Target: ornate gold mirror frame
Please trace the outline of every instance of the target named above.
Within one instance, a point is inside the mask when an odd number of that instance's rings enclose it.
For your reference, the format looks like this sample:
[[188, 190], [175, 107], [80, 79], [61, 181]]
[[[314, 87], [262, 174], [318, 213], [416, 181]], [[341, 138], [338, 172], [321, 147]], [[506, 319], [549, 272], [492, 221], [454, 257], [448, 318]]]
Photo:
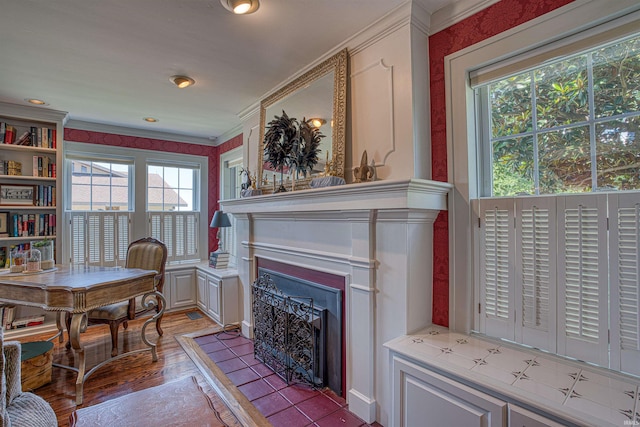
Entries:
[[[347, 50], [344, 49], [313, 68], [261, 101], [260, 110], [260, 141], [258, 145], [258, 160], [257, 183], [264, 193], [272, 193], [275, 179], [280, 186], [280, 172], [274, 171], [270, 166], [264, 162], [264, 139], [266, 127], [275, 115], [281, 116], [283, 109], [288, 116], [299, 120], [315, 118], [314, 112], [323, 109], [313, 102], [326, 97], [331, 109], [331, 117], [321, 117], [326, 122], [320, 129], [323, 134], [330, 138], [330, 152], [327, 156], [328, 146], [319, 153], [318, 172], [315, 168], [312, 176], [295, 180], [295, 189], [308, 188], [313, 176], [317, 176], [323, 170], [327, 159], [333, 163], [333, 175], [344, 178], [345, 160], [347, 92]], [[290, 192], [292, 185], [292, 180], [289, 176], [283, 184]], [[333, 76], [332, 98], [329, 100], [331, 89], [325, 83], [331, 80]]]

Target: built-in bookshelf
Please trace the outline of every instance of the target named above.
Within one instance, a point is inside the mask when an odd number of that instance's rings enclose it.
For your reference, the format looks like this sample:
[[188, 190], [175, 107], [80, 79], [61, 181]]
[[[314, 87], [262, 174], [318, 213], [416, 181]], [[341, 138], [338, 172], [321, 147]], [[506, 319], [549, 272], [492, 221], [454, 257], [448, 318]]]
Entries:
[[[62, 220], [61, 197], [62, 181], [61, 177], [63, 128], [66, 113], [45, 108], [25, 106], [14, 104], [0, 103], [0, 279], [3, 274], [9, 274], [9, 261], [12, 251], [31, 249], [31, 243], [43, 240], [54, 240], [55, 261], [59, 261], [62, 245], [58, 228]], [[16, 323], [15, 328], [7, 330], [4, 323], [5, 333], [8, 337], [23, 336], [53, 328], [55, 324], [55, 314], [46, 312], [36, 307], [14, 306], [11, 310], [11, 315]]]

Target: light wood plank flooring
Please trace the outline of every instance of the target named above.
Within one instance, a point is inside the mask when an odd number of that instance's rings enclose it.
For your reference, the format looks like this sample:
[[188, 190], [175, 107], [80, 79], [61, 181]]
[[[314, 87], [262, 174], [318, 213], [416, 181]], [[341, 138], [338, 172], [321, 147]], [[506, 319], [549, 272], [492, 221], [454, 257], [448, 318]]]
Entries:
[[[175, 380], [187, 376], [195, 376], [203, 390], [208, 394], [225, 422], [232, 426], [241, 426], [206, 380], [200, 371], [176, 340], [177, 336], [215, 327], [216, 323], [203, 315], [200, 319], [192, 320], [185, 314], [194, 310], [166, 313], [162, 322], [163, 335], [158, 342], [158, 362], [152, 363], [150, 351], [125, 357], [103, 366], [90, 376], [84, 386], [84, 403], [77, 408], [94, 405], [103, 401]], [[49, 402], [57, 415], [60, 426], [68, 426], [69, 416], [76, 408], [75, 399], [75, 372], [53, 367], [52, 383], [39, 388], [34, 392]], [[110, 355], [110, 338], [108, 326], [90, 326], [80, 339], [85, 346], [88, 369]], [[119, 351], [145, 347], [140, 338], [140, 331], [145, 319], [131, 321], [126, 331], [120, 329], [119, 340]], [[55, 338], [54, 343], [54, 362], [72, 365], [74, 358], [73, 351], [67, 349]], [[158, 338], [154, 325], [147, 327], [147, 336], [151, 342], [155, 342]], [[48, 339], [52, 334], [31, 336], [20, 340], [24, 342]]]

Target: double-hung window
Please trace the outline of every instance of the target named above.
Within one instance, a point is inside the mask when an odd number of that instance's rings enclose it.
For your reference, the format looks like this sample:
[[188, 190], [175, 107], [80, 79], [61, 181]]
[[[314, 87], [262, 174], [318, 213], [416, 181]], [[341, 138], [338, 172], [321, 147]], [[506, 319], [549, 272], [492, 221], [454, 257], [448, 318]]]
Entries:
[[165, 243], [168, 251], [168, 262], [199, 260], [199, 224], [200, 220], [199, 183], [200, 169], [199, 165], [171, 165], [164, 163], [147, 163], [147, 194], [146, 198], [149, 227], [149, 234]]
[[475, 95], [478, 142], [478, 252], [475, 257], [479, 278], [478, 309], [480, 313], [477, 329], [484, 333], [619, 370], [640, 374], [640, 148], [640, 34], [628, 31], [635, 23], [567, 45], [470, 73]]
[[130, 237], [131, 212], [133, 203], [133, 161], [128, 159], [109, 159], [78, 155], [68, 154], [66, 159], [70, 195], [67, 199], [66, 219], [69, 235], [70, 263], [80, 265], [115, 266], [124, 265]]

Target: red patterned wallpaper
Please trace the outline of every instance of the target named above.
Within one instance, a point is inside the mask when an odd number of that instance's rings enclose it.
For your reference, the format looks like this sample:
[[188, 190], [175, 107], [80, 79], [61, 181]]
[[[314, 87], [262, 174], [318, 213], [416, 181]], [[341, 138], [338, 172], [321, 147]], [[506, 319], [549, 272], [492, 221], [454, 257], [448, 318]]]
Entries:
[[[501, 0], [501, 1], [429, 37], [430, 86], [432, 139], [432, 175], [434, 180], [448, 182], [447, 165], [445, 85], [444, 80], [444, 57], [455, 52], [519, 25], [569, 3], [574, 0]], [[434, 227], [434, 243], [433, 312], [433, 323], [448, 327], [449, 319], [449, 266], [448, 217], [447, 212], [441, 212], [436, 221]]]
[[[220, 154], [242, 145], [243, 138], [242, 134], [235, 137], [215, 147], [203, 145], [130, 136], [65, 128], [64, 135], [64, 140], [78, 142], [149, 150], [166, 152], [187, 154], [207, 157], [209, 166], [208, 179], [209, 194], [208, 199], [208, 218], [212, 218], [214, 211], [218, 208], [219, 190], [219, 162]], [[209, 230], [208, 237], [209, 252], [217, 249], [217, 240], [213, 230]]]

